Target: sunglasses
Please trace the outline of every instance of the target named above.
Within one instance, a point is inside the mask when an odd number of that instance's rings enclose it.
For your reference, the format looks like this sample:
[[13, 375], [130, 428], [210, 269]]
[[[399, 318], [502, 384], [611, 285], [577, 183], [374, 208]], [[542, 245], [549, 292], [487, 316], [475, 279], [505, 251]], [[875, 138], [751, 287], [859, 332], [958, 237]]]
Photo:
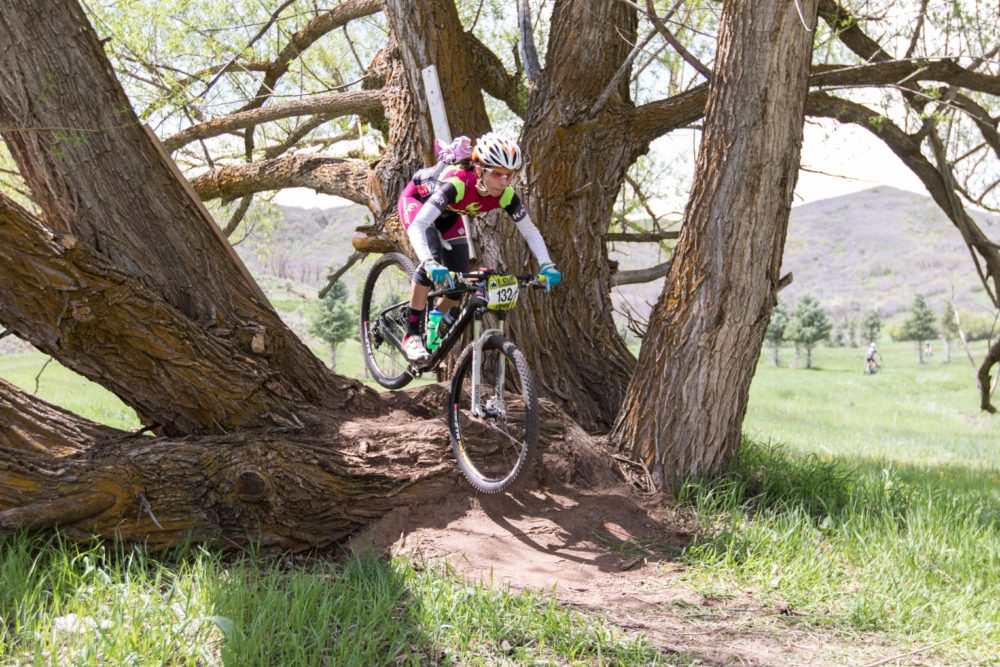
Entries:
[[515, 170], [497, 168], [493, 168], [482, 166], [483, 173], [487, 173], [498, 179], [504, 179], [511, 180], [517, 175]]

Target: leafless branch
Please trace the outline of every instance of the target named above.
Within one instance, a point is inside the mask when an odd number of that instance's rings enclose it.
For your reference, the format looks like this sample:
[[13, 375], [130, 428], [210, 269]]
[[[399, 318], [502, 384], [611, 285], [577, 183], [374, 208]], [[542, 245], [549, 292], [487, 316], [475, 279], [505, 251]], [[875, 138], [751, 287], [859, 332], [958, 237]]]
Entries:
[[[670, 31], [665, 24], [665, 19], [661, 19], [657, 14], [652, 0], [646, 0], [648, 17], [658, 31], [670, 45], [682, 58], [686, 62], [711, 82], [713, 75], [712, 70], [702, 63], [692, 54], [687, 49]], [[667, 19], [683, 3], [679, 2], [667, 13]]]
[[223, 230], [223, 234], [228, 237], [236, 230], [249, 210], [255, 195], [251, 194], [241, 198], [239, 206], [233, 213]]
[[328, 117], [342, 115], [370, 113], [382, 109], [381, 95], [380, 91], [353, 91], [351, 92], [310, 97], [295, 101], [252, 110], [236, 112], [185, 129], [167, 138], [162, 142], [168, 151], [173, 151], [194, 140], [222, 135], [237, 129], [245, 129], [265, 122], [298, 116], [321, 115]]
[[588, 114], [588, 119], [594, 119], [604, 106], [614, 92], [622, 78], [627, 74], [635, 58], [656, 34], [656, 30], [651, 30], [640, 40], [635, 44], [632, 50], [621, 65], [594, 104]]
[[367, 68], [361, 60], [356, 50], [354, 43], [349, 34], [348, 25], [345, 23], [342, 27], [342, 31], [347, 42], [356, 64], [361, 72], [365, 72]]
[[534, 84], [540, 75], [541, 70], [536, 48], [531, 20], [529, 0], [518, 0], [518, 21], [520, 33], [520, 49], [525, 68], [525, 74], [529, 84]]
[[266, 73], [256, 94], [240, 111], [246, 111], [263, 106], [272, 93], [277, 82], [288, 70], [291, 64], [312, 44], [326, 34], [354, 19], [370, 15], [382, 10], [382, 0], [344, 0], [329, 11], [314, 18], [303, 29], [296, 33], [282, 49]]
[[610, 242], [632, 242], [636, 243], [641, 242], [658, 242], [666, 240], [671, 240], [679, 238], [680, 231], [661, 231], [659, 232], [627, 233], [609, 233], [606, 239]]
[[[643, 339], [648, 329], [648, 319], [641, 315], [635, 308], [629, 300], [625, 299], [614, 309], [626, 319], [626, 328], [634, 334], [637, 338]], [[653, 304], [646, 303], [651, 309]]]
[[922, 0], [915, 28], [909, 45], [904, 56], [907, 58], [911, 57], [915, 49], [919, 39], [926, 16], [926, 12], [929, 0]]
[[258, 192], [271, 191], [291, 187], [306, 187], [320, 193], [338, 196], [363, 205], [368, 203], [367, 191], [368, 163], [362, 160], [345, 159], [306, 153], [297, 153], [273, 159], [238, 165], [221, 167], [191, 179], [191, 185], [203, 200], [218, 199], [233, 199]]
[[620, 286], [624, 285], [645, 283], [653, 281], [666, 276], [669, 271], [671, 265], [672, 259], [660, 264], [645, 269], [633, 270], [619, 271], [613, 275], [611, 280], [612, 286]]
[[367, 256], [366, 252], [357, 251], [348, 257], [344, 265], [334, 272], [328, 275], [327, 279], [327, 283], [318, 293], [319, 298], [323, 299], [344, 273], [345, 273], [360, 260]]
[[[299, 142], [311, 132], [331, 119], [327, 116], [316, 116], [306, 120], [293, 130], [289, 134], [282, 143], [267, 148], [264, 153], [265, 159], [272, 159], [277, 157], [299, 144]], [[336, 137], [342, 137], [347, 133], [342, 133]]]
[[240, 56], [255, 44], [271, 27], [275, 23], [282, 12], [297, 0], [285, 0], [271, 15], [269, 19], [251, 39], [245, 47], [238, 53], [225, 65], [221, 67], [199, 95], [199, 97], [203, 97], [207, 94], [229, 67], [236, 63]]
[[34, 389], [32, 393], [37, 395], [40, 385], [40, 378], [43, 373], [48, 366], [52, 361], [54, 357], [49, 356], [45, 362], [42, 367], [38, 372], [35, 377], [35, 384]]

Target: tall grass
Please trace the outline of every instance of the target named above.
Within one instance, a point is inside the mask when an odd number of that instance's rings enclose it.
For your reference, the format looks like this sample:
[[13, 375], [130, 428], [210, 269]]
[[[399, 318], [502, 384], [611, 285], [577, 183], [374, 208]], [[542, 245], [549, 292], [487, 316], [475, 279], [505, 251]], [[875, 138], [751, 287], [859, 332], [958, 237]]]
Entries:
[[[805, 622], [885, 632], [915, 643], [944, 642], [938, 650], [954, 658], [1000, 665], [1000, 452], [999, 419], [976, 413], [978, 402], [967, 360], [918, 365], [905, 348], [892, 351], [893, 364], [874, 377], [861, 375], [857, 351], [825, 349], [816, 356], [822, 370], [803, 371], [761, 365], [753, 386], [747, 422], [758, 441], [746, 440], [738, 458], [722, 476], [686, 485], [681, 501], [694, 509], [704, 530], [701, 538], [684, 553], [690, 581], [708, 595], [726, 595], [747, 590], [805, 613]], [[764, 432], [783, 445], [759, 439]]]
[[181, 549], [168, 556], [153, 558], [142, 549], [95, 545], [80, 547], [55, 538], [40, 540], [19, 536], [0, 542], [0, 664], [343, 665], [401, 665], [596, 664], [649, 665], [664, 664], [662, 656], [646, 642], [558, 606], [554, 599], [530, 594], [517, 595], [463, 582], [441, 568], [419, 568], [406, 561], [385, 561], [369, 554], [353, 554], [340, 566], [328, 561], [295, 562], [249, 554], [233, 561], [202, 549]]

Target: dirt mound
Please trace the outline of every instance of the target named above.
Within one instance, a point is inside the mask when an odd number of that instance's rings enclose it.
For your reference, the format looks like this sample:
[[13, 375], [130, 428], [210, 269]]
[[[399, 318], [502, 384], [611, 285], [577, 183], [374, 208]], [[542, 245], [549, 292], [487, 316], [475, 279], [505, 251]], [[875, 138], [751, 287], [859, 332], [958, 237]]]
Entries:
[[[603, 617], [627, 631], [644, 634], [667, 654], [677, 656], [681, 664], [726, 665], [862, 665], [907, 652], [872, 639], [816, 630], [803, 616], [779, 601], [764, 602], [753, 591], [724, 601], [703, 597], [682, 579], [686, 569], [679, 556], [696, 535], [697, 525], [690, 513], [673, 509], [658, 495], [640, 492], [625, 479], [636, 479], [635, 469], [619, 462], [601, 439], [589, 436], [553, 404], [543, 402], [542, 444], [531, 478], [522, 490], [512, 494], [479, 495], [465, 482], [443, 499], [426, 505], [399, 508], [375, 522], [352, 542], [422, 561], [445, 561], [464, 578], [514, 590], [532, 589], [554, 595], [562, 602]], [[443, 387], [433, 386], [405, 393], [429, 411], [441, 411]], [[888, 664], [938, 664], [924, 655], [894, 660]]]

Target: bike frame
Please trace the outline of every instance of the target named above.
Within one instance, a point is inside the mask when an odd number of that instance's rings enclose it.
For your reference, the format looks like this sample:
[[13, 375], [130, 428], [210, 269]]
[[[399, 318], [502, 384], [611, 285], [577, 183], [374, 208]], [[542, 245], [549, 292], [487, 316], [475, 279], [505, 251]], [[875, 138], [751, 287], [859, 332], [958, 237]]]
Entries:
[[[435, 370], [459, 340], [471, 321], [473, 328], [474, 344], [472, 366], [472, 394], [471, 398], [472, 416], [481, 418], [485, 415], [481, 404], [480, 385], [482, 378], [483, 347], [491, 335], [504, 335], [507, 310], [492, 311], [498, 319], [498, 327], [483, 330], [483, 315], [487, 312], [486, 299], [478, 293], [476, 285], [465, 285], [433, 291], [428, 294], [428, 305], [441, 296], [454, 299], [470, 292], [474, 293], [463, 308], [458, 318], [424, 365], [416, 367], [411, 363], [407, 371], [413, 377], [418, 377], [425, 372]], [[496, 386], [501, 388], [495, 398], [501, 411], [506, 408], [503, 396], [503, 389], [506, 373], [506, 358], [500, 354]], [[408, 306], [408, 302], [400, 302], [380, 312], [377, 318], [380, 322], [388, 313]], [[391, 327], [383, 326], [382, 331], [400, 350], [402, 342], [393, 333]], [[519, 281], [528, 277], [518, 276]]]

